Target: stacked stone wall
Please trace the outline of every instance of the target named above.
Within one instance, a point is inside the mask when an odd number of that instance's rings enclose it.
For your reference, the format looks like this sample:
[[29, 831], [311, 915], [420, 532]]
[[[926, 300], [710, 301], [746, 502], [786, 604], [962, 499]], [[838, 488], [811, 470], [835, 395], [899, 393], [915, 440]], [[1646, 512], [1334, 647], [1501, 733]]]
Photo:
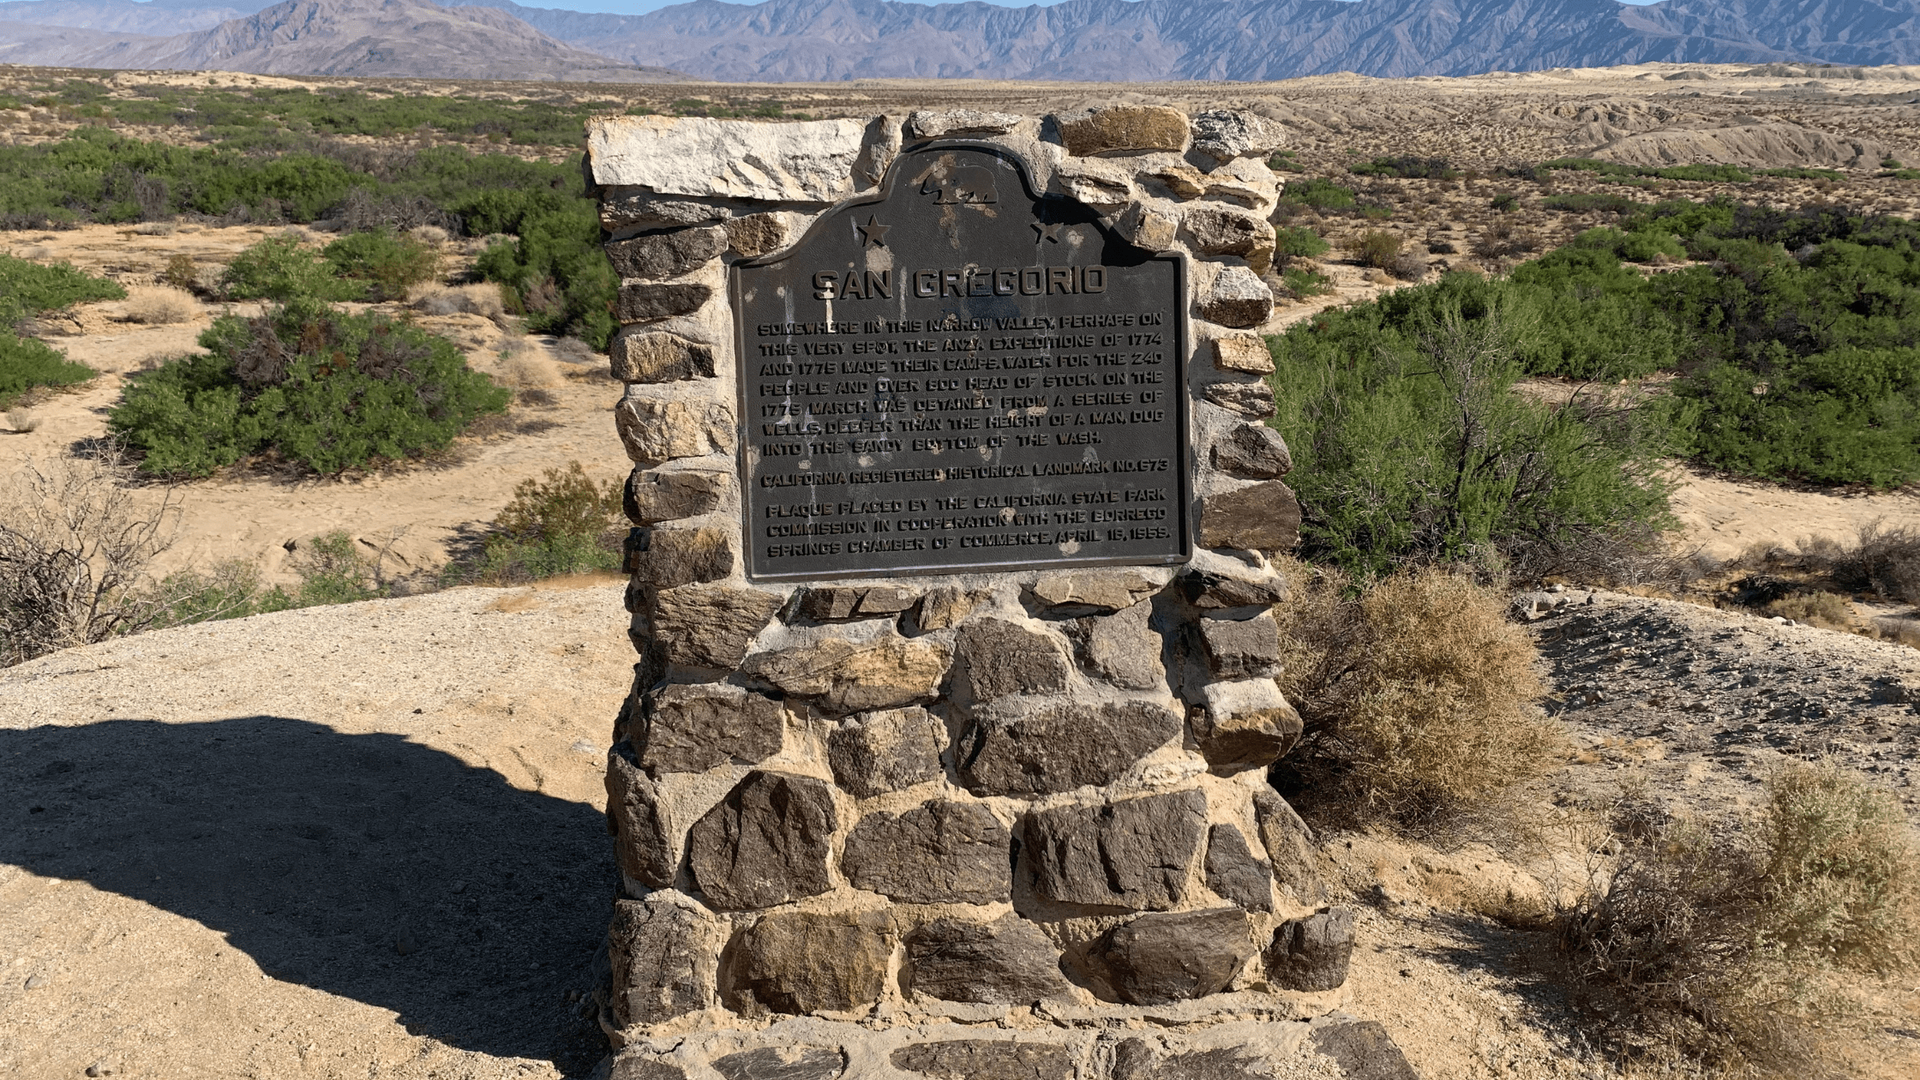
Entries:
[[[621, 1053], [615, 1076], [658, 1078], [1257, 1076], [1340, 1002], [1353, 921], [1324, 904], [1304, 826], [1264, 777], [1300, 736], [1302, 723], [1274, 683], [1281, 643], [1272, 610], [1287, 594], [1268, 557], [1295, 544], [1298, 524], [1285, 442], [1261, 422], [1273, 414], [1266, 346], [1250, 332], [1270, 315], [1276, 179], [1264, 163], [1280, 133], [1252, 114], [1128, 106], [1040, 118], [963, 111], [785, 124], [619, 117], [592, 123], [589, 164], [620, 285], [611, 370], [627, 385], [613, 416], [634, 467], [626, 487], [631, 638], [640, 657], [607, 761], [608, 818], [623, 882], [612, 921], [601, 1023]], [[725, 267], [787, 247], [833, 203], [873, 189], [901, 148], [953, 137], [994, 142], [1022, 156], [1039, 188], [1086, 202], [1136, 245], [1191, 256], [1188, 378], [1195, 552], [1188, 564], [763, 584], [743, 573], [737, 367]]]

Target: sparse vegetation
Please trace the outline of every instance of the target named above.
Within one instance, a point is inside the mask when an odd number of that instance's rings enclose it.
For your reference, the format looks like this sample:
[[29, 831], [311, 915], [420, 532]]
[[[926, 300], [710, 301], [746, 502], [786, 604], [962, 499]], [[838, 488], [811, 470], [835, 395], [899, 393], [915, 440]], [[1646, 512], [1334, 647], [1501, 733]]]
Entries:
[[433, 249], [415, 238], [383, 227], [372, 230], [351, 233], [327, 245], [320, 253], [333, 272], [341, 278], [361, 284], [364, 299], [376, 301], [405, 299], [414, 286], [433, 279], [437, 273], [439, 260]]
[[1622, 534], [1665, 524], [1665, 490], [1656, 468], [1672, 426], [1664, 402], [1581, 399], [1560, 407], [1529, 401], [1511, 392], [1528, 354], [1543, 340], [1536, 310], [1502, 297], [1486, 281], [1455, 273], [1433, 286], [1399, 291], [1371, 304], [1323, 315], [1272, 340], [1278, 413], [1273, 423], [1293, 448], [1295, 470], [1290, 476], [1303, 505], [1303, 553], [1363, 577], [1384, 574], [1407, 562], [1513, 563], [1538, 569], [1599, 536]]
[[1525, 630], [1508, 619], [1500, 596], [1444, 569], [1407, 570], [1360, 586], [1341, 571], [1284, 561], [1294, 598], [1275, 614], [1285, 623], [1282, 688], [1307, 722], [1302, 742], [1278, 767], [1280, 784], [1317, 815], [1422, 829], [1499, 800], [1513, 785], [1543, 775], [1566, 759], [1565, 735], [1534, 704], [1544, 691], [1533, 645]]
[[36, 339], [20, 335], [18, 325], [28, 317], [89, 300], [124, 298], [127, 293], [113, 282], [88, 275], [64, 263], [43, 265], [0, 253], [0, 409], [9, 407], [28, 391], [38, 388], [75, 385], [92, 379], [96, 373], [88, 367], [68, 360], [64, 354]]
[[1356, 202], [1354, 191], [1319, 176], [1287, 181], [1282, 189], [1281, 201], [1308, 207], [1317, 210], [1342, 210], [1354, 207]]
[[1375, 157], [1371, 162], [1349, 167], [1349, 171], [1356, 175], [1410, 179], [1424, 179], [1443, 180], [1456, 179], [1460, 175], [1446, 158], [1426, 158], [1414, 156]]
[[121, 402], [109, 412], [109, 426], [139, 457], [142, 472], [171, 476], [201, 476], [250, 456], [269, 453], [305, 469], [329, 474], [367, 466], [377, 460], [399, 460], [445, 446], [480, 414], [504, 410], [509, 393], [469, 368], [452, 343], [376, 313], [350, 315], [303, 297], [259, 318], [221, 317], [199, 339], [205, 351], [132, 376]]
[[476, 558], [450, 565], [447, 575], [450, 579], [488, 584], [514, 584], [566, 574], [615, 571], [620, 567], [622, 531], [621, 482], [593, 483], [577, 460], [563, 469], [547, 469], [542, 480], [525, 479], [515, 489], [513, 500], [496, 516]]
[[1816, 1031], [1853, 1011], [1859, 981], [1912, 971], [1920, 929], [1920, 866], [1901, 807], [1885, 793], [1831, 764], [1794, 764], [1770, 777], [1759, 821], [1681, 821], [1652, 832], [1560, 922], [1562, 942], [1586, 1004], [1615, 1023], [1614, 1036], [1627, 1045], [1674, 1046], [1720, 1067], [1793, 1071], [1807, 1064]]

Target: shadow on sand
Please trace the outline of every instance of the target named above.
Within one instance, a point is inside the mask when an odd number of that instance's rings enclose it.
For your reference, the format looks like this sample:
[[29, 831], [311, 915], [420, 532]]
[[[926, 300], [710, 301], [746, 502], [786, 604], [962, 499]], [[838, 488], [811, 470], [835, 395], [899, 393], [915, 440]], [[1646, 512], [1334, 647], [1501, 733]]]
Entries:
[[590, 987], [588, 969], [605, 928], [614, 882], [601, 813], [583, 805], [513, 788], [497, 774], [392, 734], [345, 735], [295, 718], [252, 716], [190, 725], [124, 720], [0, 733], [0, 861], [136, 898], [220, 931], [271, 975], [397, 1012], [407, 1030], [471, 1052], [551, 1060], [572, 1074], [590, 1068], [605, 1046], [565, 997]]

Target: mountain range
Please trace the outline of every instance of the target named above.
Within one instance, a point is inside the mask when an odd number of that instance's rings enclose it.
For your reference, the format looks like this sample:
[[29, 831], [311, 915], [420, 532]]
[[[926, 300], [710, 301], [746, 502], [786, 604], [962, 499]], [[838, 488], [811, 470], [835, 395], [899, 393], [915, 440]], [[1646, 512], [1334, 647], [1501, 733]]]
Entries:
[[1762, 63], [1796, 61], [1868, 65], [1920, 63], [1920, 0], [1669, 0], [1642, 7], [1601, 0], [1071, 0], [1049, 7], [1009, 8], [980, 2], [919, 4], [882, 0], [774, 0], [752, 5], [696, 0], [633, 17], [528, 7], [500, 0], [290, 0], [264, 8], [249, 0], [28, 0], [0, 3], [0, 61], [102, 67], [214, 68], [286, 74], [334, 74], [644, 81], [690, 76], [721, 81], [802, 81], [944, 77], [1032, 80], [1267, 80], [1345, 71], [1383, 78], [1644, 63]]

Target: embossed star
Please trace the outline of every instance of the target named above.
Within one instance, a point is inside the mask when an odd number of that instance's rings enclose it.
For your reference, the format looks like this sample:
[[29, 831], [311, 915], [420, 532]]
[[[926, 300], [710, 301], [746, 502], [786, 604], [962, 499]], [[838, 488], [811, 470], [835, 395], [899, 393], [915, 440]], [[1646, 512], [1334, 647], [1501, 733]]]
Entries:
[[879, 224], [875, 216], [870, 215], [868, 223], [856, 226], [862, 235], [863, 247], [886, 246], [884, 236], [891, 226]]
[[1060, 242], [1059, 233], [1063, 226], [1059, 223], [1048, 223], [1032, 222], [1032, 227], [1037, 231], [1036, 244], [1043, 241]]

